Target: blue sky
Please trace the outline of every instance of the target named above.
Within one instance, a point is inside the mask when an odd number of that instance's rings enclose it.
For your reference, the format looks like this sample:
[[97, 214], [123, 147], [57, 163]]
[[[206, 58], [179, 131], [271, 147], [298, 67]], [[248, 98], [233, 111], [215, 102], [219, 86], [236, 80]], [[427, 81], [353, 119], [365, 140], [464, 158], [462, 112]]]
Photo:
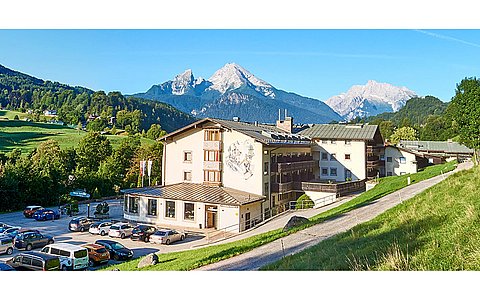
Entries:
[[85, 86], [95, 90], [118, 91], [127, 94], [145, 91], [152, 85], [167, 81], [188, 68], [193, 70], [195, 77], [207, 78], [226, 63], [233, 62], [240, 64], [254, 74], [280, 89], [323, 100], [348, 90], [354, 84], [365, 84], [369, 79], [408, 87], [420, 95], [432, 95], [448, 102], [454, 94], [456, 84], [464, 77], [478, 76], [480, 69], [480, 30], [274, 30], [0, 30], [0, 64], [37, 77], [74, 85]]

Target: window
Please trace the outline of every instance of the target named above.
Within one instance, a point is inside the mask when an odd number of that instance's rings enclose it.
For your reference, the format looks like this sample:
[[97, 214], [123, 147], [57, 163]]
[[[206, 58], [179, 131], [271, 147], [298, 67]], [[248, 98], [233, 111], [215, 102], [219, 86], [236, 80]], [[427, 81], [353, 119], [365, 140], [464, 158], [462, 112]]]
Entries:
[[187, 181], [191, 181], [192, 179], [192, 172], [190, 171], [184, 171], [184, 179], [182, 180]]
[[405, 157], [401, 157], [400, 156], [399, 161], [401, 164], [405, 164], [406, 162], [406, 158]]
[[166, 206], [165, 207], [165, 217], [170, 218], [175, 218], [175, 201], [167, 201], [169, 200], [165, 201]]
[[194, 221], [194, 215], [195, 211], [194, 207], [194, 203], [184, 203], [184, 218], [185, 220], [189, 220]]
[[135, 197], [130, 196], [128, 197], [129, 201], [128, 210], [130, 213], [138, 213], [138, 211], [139, 197]]
[[204, 135], [204, 140], [207, 141], [220, 141], [220, 131], [218, 130], [205, 130]]
[[387, 162], [392, 162], [392, 157], [387, 157]]
[[324, 152], [322, 152], [321, 155], [321, 159], [324, 160], [328, 160], [328, 153]]
[[36, 267], [43, 268], [43, 264], [41, 260], [37, 259], [32, 259], [32, 266]]
[[265, 175], [268, 174], [269, 164], [268, 162], [264, 162], [264, 173]]
[[27, 265], [31, 265], [32, 259], [33, 258], [29, 257], [23, 256], [22, 259], [22, 264]]
[[328, 176], [328, 168], [322, 168], [322, 175], [327, 176]]
[[405, 172], [400, 172], [400, 175], [405, 175], [407, 173]]
[[204, 150], [204, 161], [214, 161], [218, 162], [222, 160], [221, 159], [220, 151], [214, 150]]
[[147, 214], [151, 216], [156, 216], [157, 214], [157, 199], [148, 199], [148, 209]]
[[352, 173], [349, 169], [345, 168], [345, 180], [352, 180]]
[[269, 184], [268, 182], [264, 184], [264, 195], [268, 195], [269, 193]]
[[184, 162], [191, 162], [192, 160], [192, 152], [190, 151], [184, 151]]
[[328, 140], [322, 140], [322, 144], [327, 144], [328, 142]]
[[387, 176], [392, 176], [392, 172], [387, 172]]
[[345, 145], [351, 145], [351, 140], [345, 140]]
[[336, 159], [336, 155], [337, 154], [334, 153], [330, 154], [330, 159], [331, 161], [335, 161]]
[[126, 212], [128, 209], [128, 196], [126, 195], [124, 195], [124, 211]]
[[384, 155], [380, 155], [380, 159], [381, 161], [385, 161], [385, 156]]
[[336, 144], [336, 140], [331, 140], [331, 144]]
[[337, 168], [330, 168], [330, 176], [337, 176]]
[[204, 182], [214, 182], [218, 183], [221, 182], [221, 172], [219, 171], [212, 171], [204, 170]]
[[350, 160], [350, 154], [345, 154], [345, 160]]

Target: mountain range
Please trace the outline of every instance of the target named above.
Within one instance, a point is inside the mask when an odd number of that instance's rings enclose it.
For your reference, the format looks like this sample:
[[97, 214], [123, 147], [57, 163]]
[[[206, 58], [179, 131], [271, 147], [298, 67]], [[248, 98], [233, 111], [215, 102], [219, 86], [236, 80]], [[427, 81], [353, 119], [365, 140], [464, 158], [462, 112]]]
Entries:
[[357, 117], [361, 118], [378, 115], [378, 114], [388, 112], [395, 112], [402, 108], [409, 99], [417, 97], [416, 93], [405, 87], [397, 87], [387, 83], [380, 83], [373, 80], [369, 80], [366, 85], [354, 85], [345, 93], [331, 97], [325, 101], [331, 108], [348, 121]]
[[322, 101], [278, 89], [265, 81], [257, 77], [247, 70], [236, 63], [228, 63], [215, 72], [208, 80], [194, 77], [192, 70], [188, 70], [174, 77], [174, 79], [154, 86], [144, 93], [139, 93], [132, 96], [161, 101], [171, 105], [198, 118], [209, 117], [228, 119], [238, 117], [244, 121], [274, 122], [278, 119], [279, 111], [287, 110], [287, 114], [294, 118], [294, 122], [305, 123], [327, 123], [333, 121], [341, 121], [343, 118]]

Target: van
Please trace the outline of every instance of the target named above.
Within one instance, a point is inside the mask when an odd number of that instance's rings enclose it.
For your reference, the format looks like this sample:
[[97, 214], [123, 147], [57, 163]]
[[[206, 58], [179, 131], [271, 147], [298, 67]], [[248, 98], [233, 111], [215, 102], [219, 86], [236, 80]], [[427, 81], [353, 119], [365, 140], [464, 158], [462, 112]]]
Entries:
[[58, 243], [45, 246], [41, 251], [43, 253], [58, 256], [60, 260], [60, 270], [83, 270], [87, 268], [89, 263], [89, 258], [88, 253], [86, 249], [82, 247], [66, 243]]
[[0, 237], [0, 254], [4, 254], [11, 255], [13, 252], [13, 246], [14, 248], [13, 239], [10, 237], [6, 236], [4, 237]]
[[59, 257], [39, 252], [30, 251], [17, 254], [6, 262], [7, 264], [16, 269], [24, 269], [36, 271], [58, 271], [60, 268], [60, 262]]

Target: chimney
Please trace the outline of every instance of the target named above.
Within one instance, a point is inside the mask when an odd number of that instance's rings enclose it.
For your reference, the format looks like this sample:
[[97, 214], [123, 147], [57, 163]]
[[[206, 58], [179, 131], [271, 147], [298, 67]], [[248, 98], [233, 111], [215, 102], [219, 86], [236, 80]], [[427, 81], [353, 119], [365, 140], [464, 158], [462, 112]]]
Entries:
[[232, 121], [239, 122], [240, 121], [240, 117], [236, 116], [235, 115], [232, 119], [234, 120]]
[[254, 125], [257, 126], [258, 126], [258, 121], [254, 121]]
[[277, 120], [276, 125], [277, 128], [285, 131], [289, 133], [292, 133], [293, 125], [293, 119], [292, 117], [288, 117], [286, 113], [288, 112], [285, 109], [285, 120]]

